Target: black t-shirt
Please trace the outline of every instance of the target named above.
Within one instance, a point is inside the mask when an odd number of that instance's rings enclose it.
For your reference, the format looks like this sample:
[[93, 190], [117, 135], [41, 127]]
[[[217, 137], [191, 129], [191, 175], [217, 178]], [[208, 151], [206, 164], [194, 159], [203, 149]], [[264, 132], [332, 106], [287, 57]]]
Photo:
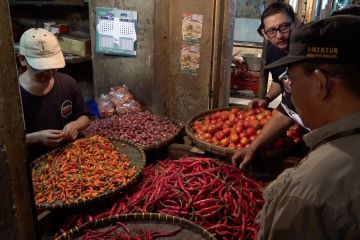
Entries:
[[[302, 123], [296, 112], [295, 108], [291, 100], [291, 94], [287, 92], [284, 88], [282, 81], [279, 79], [280, 75], [284, 74], [288, 68], [284, 67], [277, 67], [269, 70], [265, 70], [265, 76], [267, 79], [269, 72], [272, 74], [273, 81], [280, 84], [282, 91], [282, 98], [281, 102], [278, 106], [277, 109], [283, 114], [291, 118], [302, 125]], [[271, 44], [269, 44], [267, 48], [266, 61], [265, 65], [271, 64], [273, 62], [287, 55], [288, 54]]]
[[[54, 77], [54, 85], [50, 92], [43, 96], [37, 96], [33, 95], [21, 87], [21, 94], [25, 123], [26, 133], [31, 133], [43, 130], [50, 129], [62, 130], [67, 123], [75, 120], [82, 115], [90, 115], [90, 114], [86, 106], [80, 89], [75, 80], [68, 75], [57, 72]], [[28, 159], [33, 160], [41, 155], [46, 153], [51, 150], [51, 149], [41, 144], [33, 144], [28, 147]]]
[[[269, 44], [267, 48], [266, 60], [265, 65], [266, 65], [270, 64], [279, 59], [287, 55], [288, 54], [271, 44]], [[279, 79], [279, 76], [286, 71], [286, 67], [277, 67], [269, 70], [265, 70], [265, 77], [268, 78], [269, 72], [271, 73], [273, 81], [282, 85]]]

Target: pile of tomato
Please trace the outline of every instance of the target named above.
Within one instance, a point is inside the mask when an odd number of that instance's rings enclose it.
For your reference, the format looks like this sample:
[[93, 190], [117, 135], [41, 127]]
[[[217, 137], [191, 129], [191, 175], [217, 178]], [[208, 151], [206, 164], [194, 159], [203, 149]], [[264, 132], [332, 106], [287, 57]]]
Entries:
[[[229, 110], [220, 110], [205, 116], [201, 119], [195, 120], [192, 124], [194, 135], [199, 139], [212, 144], [218, 145], [225, 148], [236, 149], [247, 148], [261, 132], [263, 128], [277, 111], [263, 108], [255, 108], [247, 110], [244, 110], [234, 107]], [[272, 143], [272, 148], [282, 148], [289, 144], [297, 143], [301, 141], [301, 129], [299, 125], [295, 124], [289, 128], [285, 134]]]

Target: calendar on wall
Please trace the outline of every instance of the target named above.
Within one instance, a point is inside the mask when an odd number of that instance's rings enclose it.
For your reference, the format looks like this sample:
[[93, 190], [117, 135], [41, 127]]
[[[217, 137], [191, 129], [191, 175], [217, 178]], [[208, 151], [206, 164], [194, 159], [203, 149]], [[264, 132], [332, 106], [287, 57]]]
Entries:
[[97, 7], [96, 10], [96, 52], [99, 53], [112, 54], [124, 56], [136, 56], [137, 24], [137, 12], [135, 11], [116, 9], [118, 8], [111, 8]]

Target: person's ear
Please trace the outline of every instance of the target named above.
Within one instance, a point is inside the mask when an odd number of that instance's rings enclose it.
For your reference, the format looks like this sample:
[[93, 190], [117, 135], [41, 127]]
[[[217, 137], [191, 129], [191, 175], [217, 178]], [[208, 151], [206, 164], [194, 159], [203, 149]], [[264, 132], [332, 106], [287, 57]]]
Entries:
[[314, 88], [316, 96], [320, 99], [323, 100], [327, 99], [330, 95], [331, 93], [332, 83], [328, 75], [323, 71], [319, 69], [316, 69], [314, 72], [315, 79], [314, 77], [313, 81], [314, 79]]
[[261, 29], [262, 36], [267, 40], [269, 41], [269, 39], [265, 33], [264, 29]]

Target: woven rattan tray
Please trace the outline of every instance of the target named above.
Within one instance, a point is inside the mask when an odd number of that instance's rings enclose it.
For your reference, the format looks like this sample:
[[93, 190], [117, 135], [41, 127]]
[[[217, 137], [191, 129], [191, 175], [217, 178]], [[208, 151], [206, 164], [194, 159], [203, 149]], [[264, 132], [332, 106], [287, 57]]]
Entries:
[[90, 229], [98, 231], [100, 234], [106, 228], [113, 225], [117, 222], [121, 222], [128, 226], [129, 228], [134, 227], [148, 230], [166, 232], [170, 232], [181, 227], [181, 231], [174, 236], [163, 238], [157, 238], [160, 239], [174, 239], [209, 240], [215, 240], [216, 238], [210, 233], [206, 230], [190, 221], [185, 219], [169, 215], [157, 213], [137, 213], [131, 214], [114, 215], [110, 217], [96, 220], [86, 223], [80, 226], [81, 227], [74, 228], [54, 239], [59, 240], [81, 239], [85, 232], [85, 231]]
[[[139, 147], [132, 143], [124, 140], [118, 140], [110, 139], [119, 152], [126, 155], [131, 163], [131, 164], [135, 166], [136, 172], [135, 174], [127, 183], [116, 188], [112, 191], [109, 191], [101, 194], [96, 197], [83, 200], [80, 201], [76, 200], [65, 203], [58, 200], [52, 204], [44, 203], [36, 204], [37, 209], [51, 209], [70, 208], [79, 207], [97, 202], [114, 195], [120, 193], [126, 189], [132, 186], [138, 180], [141, 173], [145, 166], [146, 160], [145, 154], [143, 150]], [[45, 160], [50, 153], [49, 153], [42, 156], [35, 160], [31, 164], [31, 168], [34, 168], [38, 164]], [[56, 149], [51, 152], [52, 153], [62, 150], [61, 149]]]
[[[185, 131], [187, 135], [195, 145], [201, 149], [212, 153], [218, 156], [224, 157], [228, 159], [234, 154], [236, 150], [222, 147], [218, 145], [212, 144], [204, 141], [200, 139], [195, 136], [192, 128], [193, 124], [196, 120], [203, 120], [205, 116], [209, 115], [218, 111], [229, 111], [232, 107], [225, 108], [219, 108], [210, 110], [199, 114], [193, 117], [186, 123], [185, 127]], [[259, 152], [258, 157], [259, 159], [263, 159], [274, 158], [279, 156], [283, 156], [298, 149], [298, 144], [292, 144], [280, 149], [269, 149]], [[238, 108], [242, 110], [247, 110], [247, 106], [242, 105], [238, 106]]]

